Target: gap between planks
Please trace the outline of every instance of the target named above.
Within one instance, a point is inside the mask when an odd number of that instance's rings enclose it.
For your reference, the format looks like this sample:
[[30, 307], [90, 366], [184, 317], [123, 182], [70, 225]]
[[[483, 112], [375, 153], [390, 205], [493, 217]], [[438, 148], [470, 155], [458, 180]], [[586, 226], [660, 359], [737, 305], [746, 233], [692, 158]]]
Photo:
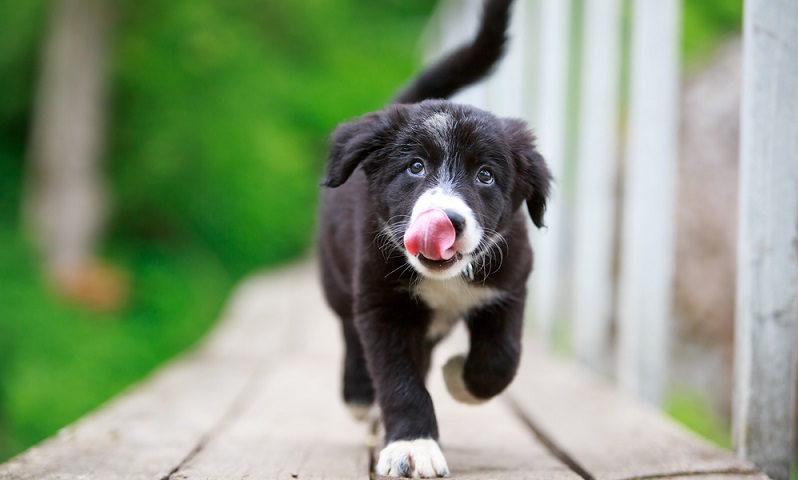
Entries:
[[699, 438], [652, 406], [622, 394], [612, 387], [594, 376], [588, 374], [572, 363], [542, 353], [539, 345], [526, 338], [519, 374], [507, 394], [511, 407], [519, 419], [550, 448], [552, 452], [587, 480], [632, 480], [681, 477], [736, 477], [752, 479], [766, 478], [751, 464]]

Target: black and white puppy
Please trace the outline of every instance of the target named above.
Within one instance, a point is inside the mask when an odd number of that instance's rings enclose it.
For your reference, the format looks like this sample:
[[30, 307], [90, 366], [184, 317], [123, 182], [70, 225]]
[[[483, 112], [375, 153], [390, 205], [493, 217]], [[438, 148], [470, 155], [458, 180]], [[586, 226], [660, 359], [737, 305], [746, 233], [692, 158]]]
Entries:
[[457, 400], [477, 404], [502, 392], [515, 376], [521, 353], [521, 331], [527, 279], [532, 267], [532, 254], [527, 238], [525, 214], [541, 228], [550, 184], [550, 171], [534, 147], [534, 138], [523, 121], [498, 117], [479, 109], [442, 100], [460, 88], [485, 76], [502, 54], [511, 0], [487, 0], [480, 29], [475, 40], [426, 70], [388, 108], [339, 126], [332, 137], [319, 230], [320, 263], [325, 297], [342, 322], [346, 345], [343, 396], [353, 411], [366, 412], [377, 399], [386, 433], [386, 445], [378, 457], [376, 474], [412, 477], [447, 476], [448, 466], [437, 443], [438, 429], [431, 398], [424, 386], [432, 349], [459, 319], [465, 319], [470, 335], [469, 354], [451, 359], [443, 369], [448, 389]]

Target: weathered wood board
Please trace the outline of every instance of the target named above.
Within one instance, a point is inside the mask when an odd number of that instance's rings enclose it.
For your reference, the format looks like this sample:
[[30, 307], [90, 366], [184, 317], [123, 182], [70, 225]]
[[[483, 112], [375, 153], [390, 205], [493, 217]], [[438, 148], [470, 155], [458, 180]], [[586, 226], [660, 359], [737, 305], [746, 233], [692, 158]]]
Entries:
[[369, 462], [366, 438], [368, 428], [350, 419], [338, 395], [337, 368], [330, 362], [308, 356], [290, 356], [279, 362], [275, 372], [261, 379], [239, 411], [189, 460], [170, 478], [183, 480], [204, 479], [272, 479], [276, 478], [329, 479], [361, 479], [368, 476]]
[[620, 389], [654, 403], [662, 402], [665, 390], [669, 321], [672, 316], [675, 224], [674, 213], [678, 151], [679, 37], [682, 1], [677, 0], [633, 0], [632, 5], [628, 123], [626, 136], [619, 266], [617, 372]]
[[712, 446], [665, 417], [662, 413], [648, 405], [624, 395], [593, 377], [588, 376], [574, 366], [542, 355], [535, 344], [528, 342], [525, 346], [524, 357], [519, 375], [511, 389], [509, 397], [521, 416], [567, 458], [596, 480], [615, 480], [635, 478], [716, 475], [758, 476], [755, 468], [731, 454]]
[[[584, 4], [580, 106], [577, 148], [576, 189], [579, 193], [574, 200], [573, 265], [571, 275], [574, 293], [572, 300], [573, 341], [576, 358], [589, 368], [601, 372], [610, 371], [611, 347], [611, 325], [614, 295], [613, 266], [615, 255], [615, 234], [617, 199], [616, 190], [619, 126], [619, 115], [621, 43], [621, 0], [592, 0]], [[535, 273], [531, 281], [542, 281]]]
[[734, 443], [738, 452], [758, 465], [776, 480], [793, 479], [796, 435], [795, 423], [796, 381], [798, 353], [795, 340], [798, 329], [798, 202], [798, 57], [798, 2], [787, 0], [773, 1], [751, 0], [745, 2], [743, 48], [743, 85], [741, 111], [740, 172], [738, 221], [735, 359]]
[[[258, 377], [237, 410], [200, 449], [171, 476], [171, 480], [284, 479], [363, 479], [368, 477], [370, 462], [368, 445], [369, 427], [351, 419], [340, 397], [340, 379], [343, 350], [337, 322], [325, 308], [313, 274], [309, 273], [304, 277], [291, 282], [292, 293], [273, 300], [272, 308], [281, 308], [278, 304], [291, 303], [299, 314], [290, 315], [292, 327], [288, 338], [279, 339], [291, 345], [267, 367], [268, 371]], [[263, 332], [251, 329], [246, 335], [256, 344]]]
[[196, 357], [182, 360], [103, 408], [72, 426], [66, 427], [57, 436], [30, 450], [0, 467], [0, 479], [38, 480], [43, 479], [163, 479], [194, 450], [203, 437], [215, 428], [234, 403], [240, 391], [245, 388], [253, 372], [240, 364], [232, 364]]
[[446, 457], [453, 478], [473, 480], [480, 479], [526, 479], [579, 480], [577, 475], [542, 445], [533, 434], [516, 416], [501, 397], [480, 405], [465, 405], [454, 400], [446, 390], [441, 369], [443, 365], [452, 355], [466, 352], [468, 344], [464, 328], [460, 324], [446, 342], [438, 347], [427, 381], [429, 390], [434, 402], [439, 423], [441, 447]]
[[255, 381], [267, 375], [279, 358], [302, 341], [298, 319], [311, 317], [323, 308], [317, 295], [308, 301], [303, 295], [315, 292], [311, 283], [315, 273], [308, 264], [272, 276], [254, 279], [241, 287], [232, 300], [222, 322], [205, 344], [194, 353], [174, 361], [157, 372], [153, 376], [52, 438], [0, 466], [0, 479], [164, 479], [172, 473], [224, 425], [254, 387]]
[[[349, 479], [369, 478], [375, 443], [370, 426], [352, 421], [340, 399], [342, 344], [336, 320], [323, 304], [313, 268], [305, 265], [247, 282], [238, 290], [218, 327], [200, 348], [164, 367], [147, 380], [44, 443], [0, 466], [0, 479], [107, 480]], [[570, 367], [559, 364], [527, 347], [521, 371], [509, 393], [480, 406], [462, 405], [451, 399], [443, 384], [440, 367], [452, 354], [466, 351], [468, 341], [462, 326], [438, 349], [428, 382], [438, 413], [442, 447], [454, 479], [622, 480], [670, 476], [755, 480], [765, 479], [747, 464], [696, 439], [652, 409], [645, 408]]]

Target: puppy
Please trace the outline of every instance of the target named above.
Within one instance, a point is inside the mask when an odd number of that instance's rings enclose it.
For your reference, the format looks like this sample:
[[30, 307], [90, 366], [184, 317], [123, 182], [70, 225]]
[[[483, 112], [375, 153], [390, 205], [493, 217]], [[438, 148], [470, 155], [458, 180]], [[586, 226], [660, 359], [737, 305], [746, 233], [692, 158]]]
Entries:
[[346, 346], [343, 386], [344, 399], [354, 412], [365, 413], [377, 399], [386, 433], [386, 445], [379, 456], [375, 472], [380, 475], [415, 477], [446, 477], [449, 468], [437, 443], [438, 429], [432, 402], [424, 384], [432, 349], [460, 318], [465, 320], [470, 336], [469, 354], [451, 359], [443, 369], [449, 393], [464, 403], [480, 403], [502, 392], [514, 378], [521, 354], [522, 317], [532, 256], [526, 233], [526, 214], [541, 228], [550, 184], [550, 171], [534, 147], [534, 137], [522, 120], [500, 118], [473, 107], [440, 100], [486, 75], [502, 54], [511, 0], [487, 0], [477, 38], [425, 71], [387, 108], [339, 126], [332, 135], [319, 227], [319, 245], [322, 283], [327, 301], [341, 319]]

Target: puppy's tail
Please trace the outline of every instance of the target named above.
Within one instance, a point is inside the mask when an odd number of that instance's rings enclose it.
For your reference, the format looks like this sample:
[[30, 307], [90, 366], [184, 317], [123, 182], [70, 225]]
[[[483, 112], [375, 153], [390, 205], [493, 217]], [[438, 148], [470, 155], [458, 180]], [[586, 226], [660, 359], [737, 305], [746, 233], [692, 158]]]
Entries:
[[396, 96], [394, 103], [413, 103], [428, 99], [436, 99], [447, 98], [463, 88], [478, 81], [490, 73], [493, 67], [504, 53], [510, 16], [510, 9], [513, 0], [485, 0], [482, 19], [477, 35], [472, 42], [460, 47], [422, 72], [412, 83]]

